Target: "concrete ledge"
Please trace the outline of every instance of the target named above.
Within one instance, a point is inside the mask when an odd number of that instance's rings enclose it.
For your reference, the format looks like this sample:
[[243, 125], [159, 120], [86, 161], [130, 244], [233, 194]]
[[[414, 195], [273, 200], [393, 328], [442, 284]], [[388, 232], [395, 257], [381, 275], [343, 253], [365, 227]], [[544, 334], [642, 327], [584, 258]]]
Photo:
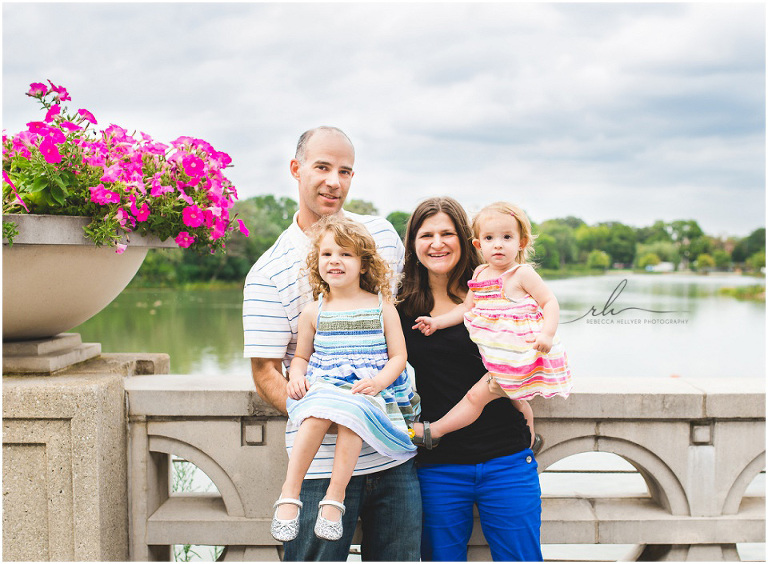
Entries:
[[258, 395], [250, 377], [219, 378], [197, 375], [164, 375], [162, 376], [142, 376], [126, 380], [125, 387], [129, 404], [129, 416], [176, 417], [256, 416], [281, 416], [283, 415], [261, 399]]
[[[633, 379], [580, 377], [570, 398], [534, 399], [531, 404], [538, 418], [606, 420], [615, 419], [704, 419], [717, 416], [738, 419], [760, 419], [765, 417], [765, 382], [763, 378], [734, 378], [727, 382], [705, 381], [693, 383], [682, 379]], [[133, 378], [125, 382], [130, 404], [129, 416], [223, 416], [280, 415], [277, 411], [259, 398], [249, 375], [224, 378], [194, 375], [165, 375], [161, 376]]]
[[[648, 498], [560, 498], [544, 497], [543, 501], [542, 524], [542, 542], [549, 544], [676, 544], [761, 542], [765, 541], [765, 498], [746, 498], [739, 513], [735, 515], [715, 517], [696, 517], [672, 515], [656, 505]], [[186, 494], [168, 498], [150, 517], [147, 525], [147, 543], [243, 545], [280, 545], [271, 536], [269, 530], [271, 519], [252, 519], [227, 515], [223, 500], [216, 494]], [[486, 545], [477, 517], [470, 545]], [[359, 543], [360, 531], [359, 525], [355, 537]]]

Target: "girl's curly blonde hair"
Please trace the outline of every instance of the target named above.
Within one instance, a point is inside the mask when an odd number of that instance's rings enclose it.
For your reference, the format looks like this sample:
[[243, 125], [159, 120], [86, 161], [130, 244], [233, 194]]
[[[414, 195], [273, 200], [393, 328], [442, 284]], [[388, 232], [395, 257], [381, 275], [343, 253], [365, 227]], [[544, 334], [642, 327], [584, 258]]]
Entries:
[[345, 217], [335, 216], [327, 216], [322, 218], [313, 226], [311, 236], [311, 247], [307, 260], [307, 267], [309, 279], [313, 294], [313, 299], [318, 299], [320, 294], [329, 294], [330, 286], [321, 278], [319, 270], [319, 246], [323, 236], [327, 233], [332, 233], [335, 241], [339, 246], [352, 250], [361, 260], [360, 286], [363, 290], [376, 294], [380, 292], [385, 299], [394, 303], [391, 285], [396, 276], [386, 261], [378, 254], [375, 241], [366, 228], [360, 223]]
[[538, 235], [533, 235], [531, 223], [524, 211], [519, 206], [506, 202], [499, 201], [486, 206], [473, 218], [472, 227], [475, 238], [479, 238], [482, 219], [492, 212], [496, 212], [506, 215], [511, 215], [517, 222], [519, 230], [522, 249], [517, 254], [516, 259], [518, 264], [530, 263], [534, 254], [534, 242]]

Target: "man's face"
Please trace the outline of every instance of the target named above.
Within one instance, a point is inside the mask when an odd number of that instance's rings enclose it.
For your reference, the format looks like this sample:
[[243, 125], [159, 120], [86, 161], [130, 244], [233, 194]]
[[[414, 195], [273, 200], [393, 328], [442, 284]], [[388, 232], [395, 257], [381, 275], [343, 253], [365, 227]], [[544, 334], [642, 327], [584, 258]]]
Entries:
[[308, 228], [323, 216], [335, 214], [340, 211], [348, 193], [353, 175], [354, 149], [344, 136], [336, 132], [320, 130], [314, 133], [307, 143], [304, 162], [300, 164], [295, 158], [291, 162], [290, 168], [293, 176], [298, 180], [299, 196], [299, 226], [303, 229]]

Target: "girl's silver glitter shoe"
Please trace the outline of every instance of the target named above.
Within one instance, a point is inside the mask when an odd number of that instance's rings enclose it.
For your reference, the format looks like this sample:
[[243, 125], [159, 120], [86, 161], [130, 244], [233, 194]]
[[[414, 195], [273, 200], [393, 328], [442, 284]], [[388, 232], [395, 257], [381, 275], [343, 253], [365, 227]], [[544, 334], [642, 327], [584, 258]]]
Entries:
[[[280, 498], [274, 503], [275, 513], [271, 525], [271, 533], [274, 538], [281, 542], [287, 542], [296, 538], [299, 528], [299, 516], [303, 504], [299, 499], [285, 498]], [[278, 519], [277, 514], [279, 506], [285, 504], [292, 504], [298, 507], [296, 518], [286, 520]]]
[[[345, 510], [345, 504], [335, 501], [322, 499], [319, 503], [318, 514], [314, 530], [316, 537], [323, 539], [333, 541], [339, 540], [343, 534], [343, 526], [342, 521]], [[330, 521], [322, 516], [322, 507], [325, 505], [330, 505], [338, 508], [342, 512], [339, 521]]]

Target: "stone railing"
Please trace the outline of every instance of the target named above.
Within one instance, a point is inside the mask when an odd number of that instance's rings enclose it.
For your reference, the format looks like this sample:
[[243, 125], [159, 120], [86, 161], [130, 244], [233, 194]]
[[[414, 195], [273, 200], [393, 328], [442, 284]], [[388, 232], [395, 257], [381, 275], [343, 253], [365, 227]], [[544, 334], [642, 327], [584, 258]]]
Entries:
[[[765, 498], [744, 496], [748, 485], [765, 468], [765, 410], [764, 381], [760, 378], [716, 381], [673, 379], [615, 379], [580, 378], [571, 398], [532, 401], [538, 431], [546, 437], [545, 449], [538, 456], [540, 471], [573, 454], [596, 451], [614, 453], [631, 463], [646, 481], [648, 495], [613, 497], [560, 497], [544, 495], [543, 503], [542, 543], [556, 544], [635, 544], [637, 560], [739, 560], [735, 544], [765, 542]], [[280, 490], [287, 464], [283, 433], [285, 418], [260, 400], [247, 376], [236, 381], [185, 375], [143, 375], [125, 379], [128, 422], [129, 557], [133, 560], [170, 560], [170, 545], [225, 545], [224, 560], [279, 560], [281, 547], [269, 534], [272, 505]], [[219, 492], [214, 494], [171, 494], [169, 481], [172, 454], [194, 464], [212, 480]], [[478, 523], [470, 541], [470, 560], [491, 560]]]

